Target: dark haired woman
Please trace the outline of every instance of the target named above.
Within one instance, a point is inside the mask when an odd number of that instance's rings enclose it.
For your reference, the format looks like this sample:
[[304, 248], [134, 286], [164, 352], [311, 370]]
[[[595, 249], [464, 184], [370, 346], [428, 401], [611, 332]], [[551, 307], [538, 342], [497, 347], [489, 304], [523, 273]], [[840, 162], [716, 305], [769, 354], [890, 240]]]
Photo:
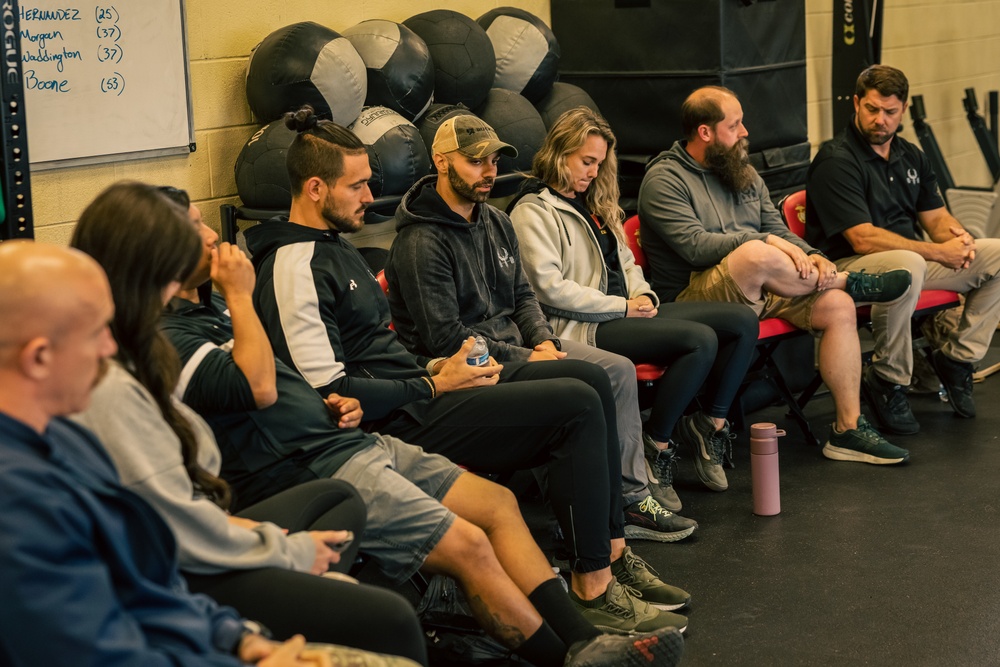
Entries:
[[[346, 533], [329, 528], [363, 529], [363, 506], [352, 489], [334, 480], [322, 480], [294, 488], [242, 512], [245, 517], [283, 516], [300, 525], [285, 525], [294, 532], [288, 535], [275, 524], [228, 516], [229, 486], [216, 475], [220, 465], [220, 453], [208, 425], [193, 411], [172, 397], [180, 369], [177, 354], [158, 327], [163, 307], [202, 258], [202, 242], [186, 211], [153, 186], [123, 181], [106, 189], [85, 209], [73, 234], [72, 245], [94, 257], [107, 272], [116, 306], [112, 327], [119, 353], [93, 395], [91, 406], [77, 419], [97, 434], [114, 461], [124, 485], [145, 498], [162, 514], [177, 537], [181, 565], [194, 589], [237, 607], [243, 615], [263, 622], [281, 636], [293, 629], [315, 640], [363, 647], [425, 660], [420, 628], [408, 604], [393, 593], [316, 576], [339, 558], [330, 546], [346, 538]], [[399, 635], [399, 642], [387, 642], [382, 634], [387, 617]]]
[[[614, 135], [605, 119], [584, 106], [564, 112], [554, 123], [533, 162], [532, 173], [509, 212], [519, 240], [525, 272], [557, 335], [624, 355], [634, 362], [666, 366], [643, 437], [647, 459], [664, 495], [676, 501], [666, 508], [677, 512], [682, 505], [671, 487], [673, 461], [675, 456], [674, 434], [692, 452], [698, 477], [709, 488], [721, 492], [729, 488], [722, 465], [729, 438], [727, 414], [750, 361], [758, 334], [758, 321], [750, 309], [734, 304], [700, 303], [660, 304], [626, 244], [622, 224], [625, 216], [618, 202], [619, 194]], [[684, 411], [704, 387], [701, 410], [684, 418]]]

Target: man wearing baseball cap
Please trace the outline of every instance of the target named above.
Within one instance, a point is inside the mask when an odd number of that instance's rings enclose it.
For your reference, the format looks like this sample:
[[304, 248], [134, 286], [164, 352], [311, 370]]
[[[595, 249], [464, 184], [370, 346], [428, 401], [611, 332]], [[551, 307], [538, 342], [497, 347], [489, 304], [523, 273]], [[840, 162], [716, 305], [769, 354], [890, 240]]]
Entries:
[[398, 233], [390, 251], [385, 272], [389, 285], [389, 303], [399, 340], [415, 354], [441, 358], [453, 353], [470, 336], [483, 336], [493, 358], [506, 365], [521, 362], [552, 364], [550, 371], [558, 376], [573, 376], [570, 363], [557, 361], [566, 358], [592, 362], [606, 370], [613, 386], [616, 425], [609, 428], [609, 438], [617, 438], [621, 453], [625, 537], [669, 542], [688, 536], [698, 523], [667, 511], [650, 494], [648, 477], [643, 461], [635, 370], [629, 359], [583, 344], [559, 339], [550, 327], [522, 270], [517, 240], [508, 215], [487, 203], [496, 178], [501, 154], [516, 156], [515, 148], [500, 140], [492, 128], [474, 115], [461, 115], [446, 120], [437, 131], [432, 147], [432, 157], [437, 173], [419, 180], [404, 196], [396, 213]]

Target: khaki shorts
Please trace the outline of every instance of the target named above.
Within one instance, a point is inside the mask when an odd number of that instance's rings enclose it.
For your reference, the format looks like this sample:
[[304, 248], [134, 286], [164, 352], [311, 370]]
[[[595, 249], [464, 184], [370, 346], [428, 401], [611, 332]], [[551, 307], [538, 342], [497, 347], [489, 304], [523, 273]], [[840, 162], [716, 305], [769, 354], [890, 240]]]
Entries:
[[812, 309], [822, 292], [796, 297], [784, 297], [765, 292], [763, 299], [754, 301], [748, 298], [737, 285], [729, 272], [727, 256], [717, 265], [703, 271], [691, 273], [689, 285], [676, 297], [676, 301], [715, 301], [744, 304], [752, 308], [760, 319], [781, 318], [795, 326], [814, 334], [819, 334], [811, 325]]

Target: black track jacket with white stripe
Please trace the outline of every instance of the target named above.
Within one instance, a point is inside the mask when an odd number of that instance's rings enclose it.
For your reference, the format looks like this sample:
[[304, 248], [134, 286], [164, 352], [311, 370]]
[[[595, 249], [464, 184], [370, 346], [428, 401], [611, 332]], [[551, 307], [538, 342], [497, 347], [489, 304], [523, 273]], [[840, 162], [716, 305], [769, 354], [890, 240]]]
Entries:
[[296, 370], [324, 397], [332, 392], [358, 399], [363, 406], [365, 423], [383, 419], [398, 409], [408, 410], [409, 403], [431, 398], [431, 386], [424, 378], [429, 375], [419, 359], [405, 349], [389, 327], [390, 313], [386, 297], [361, 254], [336, 231], [315, 229], [291, 223], [283, 216], [248, 229], [245, 236], [258, 276], [253, 300], [277, 357]]

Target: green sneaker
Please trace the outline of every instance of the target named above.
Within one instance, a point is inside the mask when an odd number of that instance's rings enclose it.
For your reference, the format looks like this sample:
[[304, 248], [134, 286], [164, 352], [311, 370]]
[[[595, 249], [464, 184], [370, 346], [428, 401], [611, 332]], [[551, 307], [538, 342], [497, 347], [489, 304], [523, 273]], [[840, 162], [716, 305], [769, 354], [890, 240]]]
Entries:
[[677, 448], [676, 443], [670, 442], [670, 448], [661, 451], [650, 436], [643, 431], [642, 437], [644, 448], [644, 456], [650, 483], [648, 488], [650, 492], [660, 505], [671, 512], [679, 512], [682, 508], [682, 504], [672, 485]]
[[644, 601], [661, 610], [671, 611], [683, 608], [689, 604], [691, 597], [687, 592], [677, 587], [666, 584], [658, 578], [658, 573], [647, 563], [626, 546], [621, 558], [611, 564], [611, 572], [618, 582], [640, 593]]
[[850, 272], [847, 277], [845, 291], [852, 297], [855, 302], [868, 303], [880, 303], [892, 301], [903, 295], [910, 288], [912, 277], [909, 271], [905, 269], [895, 269], [882, 273], [868, 274], [863, 270], [859, 272]]
[[889, 465], [903, 463], [909, 461], [909, 451], [889, 443], [862, 415], [858, 417], [857, 427], [838, 434], [832, 426], [828, 441], [823, 448], [822, 452], [825, 457], [833, 460], [862, 462], [879, 465]]
[[570, 598], [583, 617], [601, 631], [614, 634], [630, 634], [638, 632], [651, 632], [664, 628], [674, 628], [683, 633], [688, 626], [688, 619], [684, 616], [667, 611], [662, 611], [643, 600], [641, 594], [612, 578], [604, 594], [592, 601], [583, 601], [571, 591]]
[[711, 419], [699, 411], [698, 413], [683, 417], [678, 422], [676, 428], [678, 437], [681, 442], [692, 449], [696, 473], [704, 485], [712, 490], [721, 492], [728, 490], [728, 481], [722, 466], [727, 450], [731, 446], [728, 421], [723, 428], [717, 432]]

